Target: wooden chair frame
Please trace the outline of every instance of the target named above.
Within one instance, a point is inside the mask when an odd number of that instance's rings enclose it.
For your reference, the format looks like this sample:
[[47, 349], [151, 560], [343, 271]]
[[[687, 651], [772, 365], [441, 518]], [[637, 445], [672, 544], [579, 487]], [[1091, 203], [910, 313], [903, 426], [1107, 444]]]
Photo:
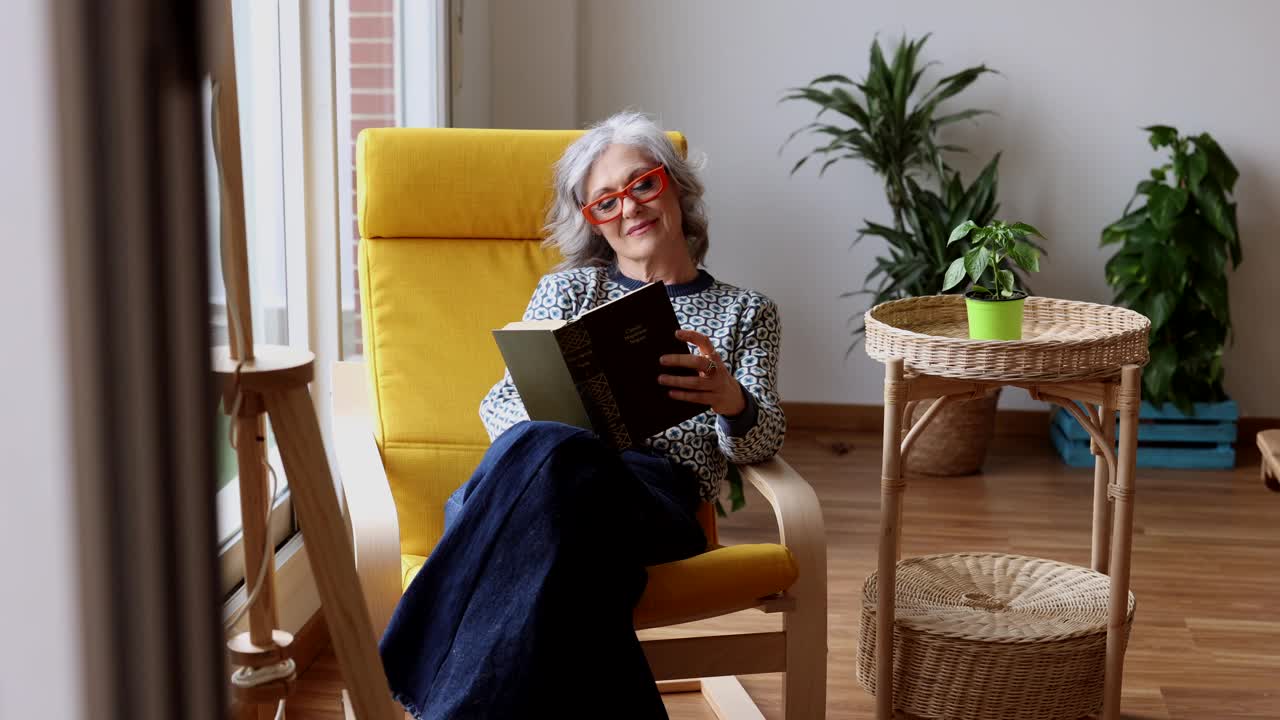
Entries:
[[[651, 668], [662, 692], [701, 691], [718, 718], [763, 718], [734, 675], [782, 672], [785, 716], [788, 720], [811, 720], [825, 717], [827, 657], [827, 593], [826, 546], [822, 513], [812, 486], [778, 457], [759, 464], [741, 466], [742, 476], [757, 488], [774, 509], [782, 544], [792, 552], [798, 567], [798, 580], [785, 592], [742, 607], [723, 608], [703, 616], [680, 618], [683, 623], [752, 608], [783, 613], [782, 631], [649, 640], [642, 643]], [[333, 369], [333, 410], [336, 451], [360, 582], [377, 634], [386, 626], [401, 595], [401, 552], [397, 513], [374, 435], [374, 418], [367, 391], [367, 370], [362, 362], [338, 362]]]

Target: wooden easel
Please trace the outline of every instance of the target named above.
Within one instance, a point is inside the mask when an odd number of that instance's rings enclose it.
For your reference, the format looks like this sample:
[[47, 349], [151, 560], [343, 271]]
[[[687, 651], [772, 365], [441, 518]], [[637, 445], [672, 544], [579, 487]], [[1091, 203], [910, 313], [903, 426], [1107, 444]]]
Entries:
[[[237, 92], [230, 0], [226, 0], [219, 35], [220, 56], [213, 73], [214, 103], [214, 133], [221, 193], [221, 251], [231, 345], [213, 348], [213, 368], [221, 383], [224, 412], [234, 413], [243, 525], [246, 583], [253, 585], [265, 563], [262, 585], [249, 608], [250, 630], [227, 642], [232, 664], [249, 669], [286, 668], [292, 635], [277, 629], [276, 610], [272, 593], [274, 554], [265, 543], [270, 505], [265, 468], [265, 414], [271, 418], [334, 649], [350, 698], [344, 698], [347, 715], [362, 720], [400, 720], [404, 714], [392, 699], [377, 650], [369, 613], [360, 590], [352, 547], [341, 512], [308, 385], [314, 375], [314, 354], [285, 346], [254, 345], [252, 329]], [[278, 702], [289, 694], [296, 677], [291, 674], [251, 687], [234, 687], [239, 700], [257, 706], [258, 718], [274, 718]]]

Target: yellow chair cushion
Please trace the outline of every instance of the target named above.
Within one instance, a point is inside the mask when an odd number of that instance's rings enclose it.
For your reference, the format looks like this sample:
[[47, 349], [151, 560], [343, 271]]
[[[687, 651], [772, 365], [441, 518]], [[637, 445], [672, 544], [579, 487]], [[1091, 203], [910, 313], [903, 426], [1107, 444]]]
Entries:
[[402, 552], [426, 555], [443, 532], [443, 509], [446, 498], [470, 476], [490, 442], [477, 413], [482, 397], [503, 374], [503, 361], [488, 330], [520, 318], [538, 279], [555, 261], [555, 254], [535, 241], [460, 239], [361, 240], [359, 260], [365, 352], [377, 412], [375, 429], [400, 522]]
[[[797, 568], [791, 552], [784, 546], [777, 544], [744, 544], [717, 548], [687, 559], [649, 567], [646, 588], [634, 611], [634, 622], [639, 626], [666, 625], [723, 612], [727, 608], [744, 608], [752, 606], [757, 599], [784, 591], [797, 579]], [[406, 554], [402, 556], [402, 587], [406, 588], [427, 560], [425, 556]]]

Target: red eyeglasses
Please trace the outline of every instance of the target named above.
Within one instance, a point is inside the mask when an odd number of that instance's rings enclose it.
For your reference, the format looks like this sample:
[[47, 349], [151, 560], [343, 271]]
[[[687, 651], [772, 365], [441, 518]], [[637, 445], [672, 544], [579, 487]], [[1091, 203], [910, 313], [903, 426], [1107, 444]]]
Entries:
[[668, 183], [668, 177], [664, 166], [660, 165], [636, 178], [620, 191], [603, 195], [582, 207], [582, 213], [592, 225], [601, 225], [617, 219], [622, 213], [622, 201], [624, 197], [630, 197], [637, 203], [646, 204], [654, 200], [664, 192]]

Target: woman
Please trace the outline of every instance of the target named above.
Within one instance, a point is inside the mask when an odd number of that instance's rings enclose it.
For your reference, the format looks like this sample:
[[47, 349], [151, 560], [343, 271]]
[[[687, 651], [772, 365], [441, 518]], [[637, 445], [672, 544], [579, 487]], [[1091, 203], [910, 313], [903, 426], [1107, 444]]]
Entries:
[[666, 714], [633, 629], [631, 613], [645, 586], [645, 566], [686, 558], [706, 550], [706, 541], [695, 515], [700, 502], [716, 500], [729, 462], [750, 463], [770, 458], [781, 446], [786, 424], [775, 388], [780, 335], [777, 307], [763, 295], [720, 282], [700, 267], [709, 246], [701, 183], [659, 128], [638, 113], [620, 113], [593, 127], [569, 147], [555, 166], [555, 196], [546, 233], [565, 259], [559, 271], [542, 278], [529, 303], [524, 319], [571, 318], [652, 281], [663, 281], [682, 327], [676, 336], [692, 345], [696, 354], [663, 356], [662, 366], [695, 368], [697, 376], [662, 373], [634, 379], [708, 410], [647, 440], [644, 448], [615, 453], [590, 432], [557, 423], [530, 422], [508, 372], [483, 399], [479, 412], [493, 443], [470, 480], [449, 500], [444, 536], [403, 597], [381, 643], [383, 661], [395, 696], [418, 718], [597, 717], [666, 718]]

